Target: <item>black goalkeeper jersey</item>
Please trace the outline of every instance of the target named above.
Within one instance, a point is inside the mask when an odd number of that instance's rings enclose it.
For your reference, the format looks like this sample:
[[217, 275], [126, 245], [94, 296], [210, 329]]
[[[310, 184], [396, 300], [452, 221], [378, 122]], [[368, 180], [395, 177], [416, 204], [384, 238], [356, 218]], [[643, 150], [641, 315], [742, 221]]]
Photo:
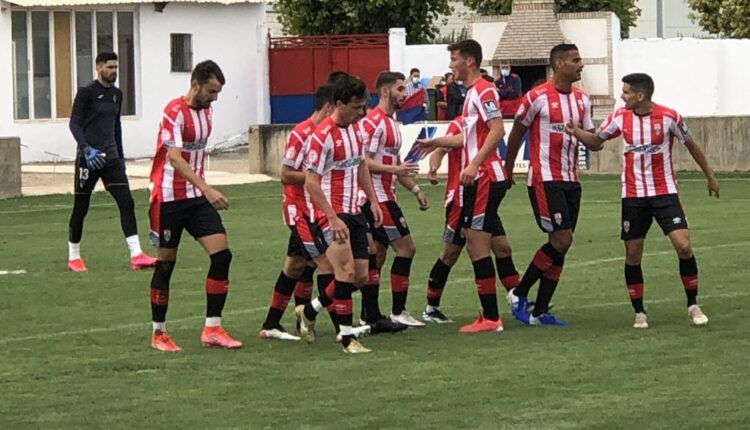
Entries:
[[105, 87], [96, 80], [86, 86], [79, 88], [72, 109], [70, 127], [78, 145], [78, 154], [81, 155], [83, 148], [87, 145], [97, 149], [106, 154], [108, 160], [114, 160], [123, 157], [122, 150], [120, 117], [122, 100], [122, 92], [113, 85]]

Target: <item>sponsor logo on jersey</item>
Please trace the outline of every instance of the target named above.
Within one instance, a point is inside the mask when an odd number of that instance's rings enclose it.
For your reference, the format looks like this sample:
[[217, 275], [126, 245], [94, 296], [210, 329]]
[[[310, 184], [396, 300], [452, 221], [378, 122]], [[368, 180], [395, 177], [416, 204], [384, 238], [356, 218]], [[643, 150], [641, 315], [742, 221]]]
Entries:
[[661, 145], [625, 145], [624, 150], [626, 153], [629, 152], [639, 153], [650, 154], [661, 152], [663, 148], [663, 144]]
[[554, 132], [561, 133], [565, 132], [565, 125], [562, 123], [553, 123], [555, 124], [550, 124], [550, 127]]
[[495, 118], [499, 116], [500, 112], [497, 103], [493, 100], [489, 100], [484, 102], [483, 102], [482, 106], [488, 118]]
[[345, 169], [349, 169], [357, 166], [361, 163], [362, 157], [354, 157], [349, 159], [339, 161], [333, 164], [332, 168], [341, 170]]

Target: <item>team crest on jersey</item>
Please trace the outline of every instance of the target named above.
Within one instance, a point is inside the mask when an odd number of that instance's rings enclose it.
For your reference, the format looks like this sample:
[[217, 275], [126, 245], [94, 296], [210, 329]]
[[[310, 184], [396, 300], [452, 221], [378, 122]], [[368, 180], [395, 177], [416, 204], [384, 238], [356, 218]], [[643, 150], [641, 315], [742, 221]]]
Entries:
[[312, 165], [316, 164], [318, 160], [319, 156], [318, 152], [314, 150], [310, 150], [308, 154], [308, 163]]
[[661, 135], [662, 131], [662, 127], [661, 124], [654, 124], [654, 132], [656, 136], [657, 136]]
[[290, 160], [294, 160], [296, 157], [296, 149], [293, 147], [289, 147], [286, 152], [285, 157], [286, 159]]
[[117, 96], [115, 95], [113, 95], [113, 102], [116, 103], [117, 103]]
[[554, 215], [554, 219], [556, 223], [556, 224], [561, 225], [562, 223], [562, 214], [560, 213], [555, 213]]
[[171, 230], [167, 229], [162, 232], [163, 237], [166, 242], [169, 242], [171, 239]]
[[169, 141], [171, 136], [170, 132], [168, 130], [164, 129], [163, 129], [161, 133], [161, 140], [164, 141]]
[[626, 233], [628, 233], [630, 229], [630, 222], [626, 220], [622, 222], [623, 231]]

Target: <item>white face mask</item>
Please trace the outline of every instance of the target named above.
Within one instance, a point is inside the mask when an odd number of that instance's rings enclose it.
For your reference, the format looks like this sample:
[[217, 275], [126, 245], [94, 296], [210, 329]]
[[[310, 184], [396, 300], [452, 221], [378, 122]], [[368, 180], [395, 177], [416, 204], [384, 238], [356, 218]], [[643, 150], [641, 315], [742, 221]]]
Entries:
[[510, 70], [508, 69], [501, 69], [501, 72], [502, 76], [507, 77], [510, 75]]
[[419, 83], [420, 81], [420, 77], [416, 76], [413, 76], [412, 78], [412, 82], [415, 84]]
[[463, 82], [461, 80], [458, 80], [454, 82], [459, 85], [463, 85]]

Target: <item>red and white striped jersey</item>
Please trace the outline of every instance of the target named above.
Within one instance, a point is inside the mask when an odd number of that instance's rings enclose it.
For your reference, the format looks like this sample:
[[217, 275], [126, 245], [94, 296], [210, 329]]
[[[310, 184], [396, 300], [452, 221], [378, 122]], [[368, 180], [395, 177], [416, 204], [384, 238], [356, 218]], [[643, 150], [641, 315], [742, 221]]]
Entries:
[[530, 162], [528, 173], [528, 184], [555, 181], [578, 182], [578, 140], [565, 132], [564, 126], [569, 120], [585, 130], [594, 130], [590, 98], [581, 90], [574, 87], [570, 93], [563, 93], [557, 90], [551, 81], [531, 89], [522, 100], [514, 119], [529, 128]]
[[[287, 166], [297, 171], [304, 171], [304, 160], [306, 152], [306, 144], [310, 134], [314, 131], [315, 127], [310, 117], [295, 126], [289, 134], [285, 147], [285, 153], [282, 162], [282, 166]], [[286, 225], [294, 225], [296, 216], [304, 216], [308, 214], [307, 204], [303, 182], [302, 184], [284, 184], [283, 191], [282, 208], [284, 219]]]
[[[493, 83], [480, 78], [467, 91], [462, 113], [464, 144], [463, 149], [464, 155], [463, 160], [465, 168], [471, 162], [484, 144], [490, 130], [487, 122], [496, 118], [502, 120], [502, 116], [499, 105], [499, 97]], [[493, 151], [479, 168], [478, 176], [488, 175], [492, 183], [506, 180], [505, 173], [502, 165], [502, 161], [497, 151]]]
[[150, 178], [153, 188], [151, 192], [152, 198], [162, 202], [166, 202], [201, 197], [202, 193], [174, 169], [167, 156], [168, 149], [173, 147], [182, 149], [182, 157], [199, 177], [204, 178], [205, 148], [212, 129], [212, 107], [198, 110], [191, 108], [181, 96], [169, 102], [163, 112], [157, 139], [157, 147], [152, 166]]
[[674, 138], [683, 143], [690, 138], [690, 132], [681, 115], [673, 110], [654, 103], [652, 112], [647, 115], [636, 115], [633, 111], [622, 108], [616, 110], [602, 123], [597, 134], [601, 139], [608, 140], [622, 135], [623, 141], [622, 197], [650, 197], [678, 193], [677, 184], [672, 161], [672, 150]]
[[307, 169], [311, 170], [320, 176], [320, 184], [326, 198], [336, 213], [356, 214], [360, 213], [358, 194], [358, 167], [363, 161], [364, 151], [362, 133], [358, 125], [354, 124], [342, 128], [336, 124], [332, 117], [328, 117], [318, 125], [309, 140], [309, 146], [307, 154]]
[[[401, 148], [402, 141], [398, 123], [391, 117], [386, 114], [377, 106], [369, 112], [359, 123], [364, 139], [365, 152], [372, 154], [373, 160], [384, 165], [398, 165], [400, 161], [399, 152]], [[396, 176], [388, 173], [371, 173], [373, 184], [379, 202], [396, 201]]]
[[[456, 192], [460, 184], [460, 174], [463, 167], [463, 153], [462, 148], [453, 148], [447, 152], [448, 162], [448, 170], [445, 193], [445, 201], [444, 205], [447, 207], [454, 199]], [[462, 134], [462, 117], [459, 116], [450, 122], [445, 135], [450, 136]]]

